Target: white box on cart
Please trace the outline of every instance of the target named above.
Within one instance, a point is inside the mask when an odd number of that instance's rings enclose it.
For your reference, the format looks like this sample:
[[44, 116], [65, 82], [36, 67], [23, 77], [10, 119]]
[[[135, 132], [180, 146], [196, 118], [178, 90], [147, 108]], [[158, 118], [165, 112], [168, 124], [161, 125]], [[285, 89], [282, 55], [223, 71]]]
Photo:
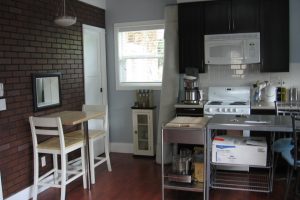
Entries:
[[265, 137], [245, 137], [223, 136], [216, 136], [212, 143], [212, 163], [232, 164], [251, 165], [262, 166], [266, 166], [267, 162], [267, 145]]

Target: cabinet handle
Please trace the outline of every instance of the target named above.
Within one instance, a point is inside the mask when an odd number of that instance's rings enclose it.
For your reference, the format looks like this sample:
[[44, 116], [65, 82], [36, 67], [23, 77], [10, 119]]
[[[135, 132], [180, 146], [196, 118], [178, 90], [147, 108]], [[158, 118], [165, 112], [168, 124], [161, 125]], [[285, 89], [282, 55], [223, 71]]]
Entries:
[[134, 131], [135, 134], [137, 134], [137, 131]]
[[233, 17], [232, 22], [233, 22], [232, 26], [232, 30], [235, 30], [235, 21]]

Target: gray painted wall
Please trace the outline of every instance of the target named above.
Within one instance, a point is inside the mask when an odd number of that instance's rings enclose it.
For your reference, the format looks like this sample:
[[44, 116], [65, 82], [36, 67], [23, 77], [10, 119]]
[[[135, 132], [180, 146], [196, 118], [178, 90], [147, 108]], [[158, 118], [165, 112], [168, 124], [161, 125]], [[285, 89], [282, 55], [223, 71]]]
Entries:
[[[113, 29], [114, 23], [129, 22], [152, 20], [160, 20], [164, 18], [164, 6], [171, 4], [175, 4], [177, 0], [106, 0], [106, 14], [107, 48], [107, 56], [108, 90], [108, 95], [110, 122], [110, 141], [116, 143], [133, 143], [132, 130], [132, 120], [130, 107], [134, 104], [135, 98], [135, 91], [116, 91], [115, 76], [115, 67], [114, 58], [115, 54], [114, 49], [114, 38]], [[159, 101], [160, 91], [154, 91], [154, 104], [159, 108]]]
[[298, 0], [290, 0], [290, 62], [293, 63], [300, 63], [300, 25], [299, 21], [300, 17], [300, 1]]

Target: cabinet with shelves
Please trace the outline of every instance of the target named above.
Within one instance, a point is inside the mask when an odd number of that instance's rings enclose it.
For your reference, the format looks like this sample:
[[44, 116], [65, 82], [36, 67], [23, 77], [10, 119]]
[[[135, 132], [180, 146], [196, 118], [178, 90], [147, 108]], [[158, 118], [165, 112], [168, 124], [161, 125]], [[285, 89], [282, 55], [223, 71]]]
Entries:
[[133, 130], [133, 143], [134, 147], [133, 152], [134, 155], [153, 156], [154, 156], [154, 136], [153, 132], [154, 126], [153, 122], [154, 108], [144, 109], [142, 109], [132, 108]]
[[204, 14], [205, 18], [205, 34], [219, 34], [232, 33], [255, 32], [260, 32], [260, 0], [225, 0], [223, 1], [211, 1], [205, 2]]

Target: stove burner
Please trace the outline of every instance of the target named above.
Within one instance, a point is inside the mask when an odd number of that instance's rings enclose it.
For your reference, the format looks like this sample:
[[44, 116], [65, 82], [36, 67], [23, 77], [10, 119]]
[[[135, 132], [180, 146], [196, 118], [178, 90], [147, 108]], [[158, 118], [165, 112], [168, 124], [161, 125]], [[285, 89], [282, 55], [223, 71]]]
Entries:
[[233, 102], [228, 105], [246, 105], [246, 102], [240, 102], [236, 101], [238, 102]]
[[222, 101], [212, 101], [207, 104], [209, 105], [221, 105], [222, 103]]

